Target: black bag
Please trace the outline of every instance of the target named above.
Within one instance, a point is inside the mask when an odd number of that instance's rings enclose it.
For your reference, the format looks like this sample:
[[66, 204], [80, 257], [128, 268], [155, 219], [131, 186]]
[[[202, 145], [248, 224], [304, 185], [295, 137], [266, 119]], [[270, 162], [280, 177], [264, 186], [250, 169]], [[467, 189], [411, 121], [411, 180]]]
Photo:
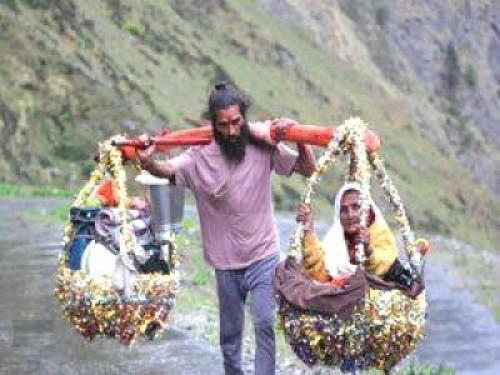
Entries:
[[160, 246], [155, 244], [144, 245], [144, 248], [150, 255], [146, 262], [142, 265], [139, 264], [138, 267], [139, 271], [145, 273], [155, 273], [157, 272], [163, 274], [168, 274], [170, 271], [170, 266], [161, 256]]
[[409, 287], [414, 280], [411, 270], [406, 268], [397, 258], [384, 277], [384, 281], [390, 281], [400, 285], [404, 287]]

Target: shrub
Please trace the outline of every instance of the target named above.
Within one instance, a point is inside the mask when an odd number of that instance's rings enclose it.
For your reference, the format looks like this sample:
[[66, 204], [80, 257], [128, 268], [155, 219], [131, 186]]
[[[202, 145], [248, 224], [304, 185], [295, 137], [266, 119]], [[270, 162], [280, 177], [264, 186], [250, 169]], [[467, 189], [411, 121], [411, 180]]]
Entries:
[[465, 81], [468, 86], [472, 88], [476, 87], [477, 83], [477, 74], [473, 66], [471, 65], [470, 64], [467, 68], [465, 75]]
[[461, 71], [460, 67], [457, 53], [453, 45], [454, 44], [449, 43], [446, 50], [445, 61], [445, 76], [444, 74], [446, 85], [448, 90], [452, 93], [458, 88], [460, 81]]
[[133, 21], [128, 21], [123, 25], [123, 29], [129, 33], [131, 35], [136, 37], [140, 37], [144, 32], [142, 25], [137, 22]]
[[451, 368], [442, 366], [437, 367], [430, 364], [417, 365], [415, 360], [412, 360], [409, 366], [404, 370], [397, 373], [399, 375], [454, 375], [456, 371]]

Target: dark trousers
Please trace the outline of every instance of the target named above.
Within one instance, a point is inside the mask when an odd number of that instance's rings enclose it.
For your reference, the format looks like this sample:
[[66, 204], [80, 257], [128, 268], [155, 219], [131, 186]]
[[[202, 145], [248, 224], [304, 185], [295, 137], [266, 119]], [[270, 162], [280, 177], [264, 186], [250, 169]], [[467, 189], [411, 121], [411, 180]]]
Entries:
[[250, 309], [255, 332], [256, 347], [255, 356], [255, 375], [262, 375], [275, 374], [275, 335], [274, 328], [276, 305], [272, 289], [272, 278], [279, 256], [276, 254], [256, 262], [246, 268], [238, 270], [216, 270], [217, 291], [219, 300], [220, 320], [220, 344], [224, 360], [225, 375], [238, 375], [243, 374], [242, 365], [242, 338], [244, 327], [244, 310], [246, 297], [250, 292]]

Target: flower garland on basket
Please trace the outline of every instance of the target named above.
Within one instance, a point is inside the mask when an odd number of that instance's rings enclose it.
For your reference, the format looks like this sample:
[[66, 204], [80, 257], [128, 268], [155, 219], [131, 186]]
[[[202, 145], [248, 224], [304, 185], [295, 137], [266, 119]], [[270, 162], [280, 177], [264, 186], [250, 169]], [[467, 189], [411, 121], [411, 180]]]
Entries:
[[[309, 178], [302, 199], [305, 204], [310, 204], [317, 185], [323, 176], [329, 169], [331, 165], [335, 162], [338, 155], [340, 155], [343, 150], [343, 144], [348, 132], [345, 124], [336, 129], [334, 136], [327, 147], [324, 154], [319, 158], [317, 168]], [[292, 234], [290, 239], [289, 250], [289, 255], [297, 259], [302, 259], [303, 247], [304, 230], [302, 225], [298, 225]]]
[[[347, 148], [351, 150], [351, 158], [353, 158], [354, 172], [349, 178], [350, 180], [359, 182], [360, 186], [360, 193], [359, 197], [360, 201], [361, 210], [360, 221], [361, 225], [366, 225], [368, 216], [370, 201], [370, 173], [366, 150], [363, 138], [366, 131], [367, 127], [359, 118], [352, 118], [347, 120], [345, 126], [349, 130], [346, 138]], [[356, 245], [355, 259], [357, 264], [362, 266], [366, 260], [364, 245], [361, 243]]]
[[[369, 288], [365, 296], [364, 304], [356, 307], [348, 320], [342, 320], [334, 314], [330, 315], [311, 310], [304, 310], [293, 305], [281, 298], [279, 314], [281, 323], [286, 339], [297, 356], [306, 364], [310, 366], [318, 364], [339, 368], [342, 372], [351, 372], [362, 369], [375, 368], [388, 371], [414, 350], [418, 341], [423, 338], [426, 302], [423, 293], [415, 299], [409, 298], [399, 290], [382, 290]], [[365, 221], [369, 205], [370, 171], [370, 164], [373, 166], [380, 180], [385, 182], [382, 187], [392, 203], [391, 206], [403, 234], [406, 250], [416, 248], [411, 243], [413, 238], [399, 194], [385, 172], [382, 161], [374, 154], [367, 156], [363, 138], [367, 127], [359, 118], [352, 118], [337, 128], [335, 133], [324, 154], [319, 160], [317, 169], [310, 178], [304, 192], [303, 202], [309, 205], [316, 186], [340, 153], [350, 153], [352, 158], [353, 173], [349, 173], [349, 179], [361, 182], [361, 204]], [[304, 232], [302, 227], [298, 225], [290, 240], [289, 255], [298, 260], [302, 256]], [[362, 248], [357, 248], [356, 259], [363, 262], [364, 252]], [[418, 257], [412, 256], [409, 262], [414, 262]]]
[[[78, 332], [90, 341], [98, 335], [116, 338], [123, 344], [130, 345], [140, 336], [153, 339], [162, 331], [168, 322], [174, 305], [180, 279], [179, 257], [175, 243], [175, 234], [172, 232], [170, 247], [170, 273], [165, 275], [160, 273], [136, 274], [131, 296], [125, 296], [121, 291], [114, 288], [111, 277], [105, 276], [93, 279], [85, 272], [78, 270], [71, 270], [68, 266], [68, 256], [66, 250], [59, 256], [55, 295], [61, 306], [63, 314]], [[123, 164], [121, 152], [111, 144], [111, 139], [99, 144], [100, 155], [99, 164], [73, 202], [72, 207], [83, 207], [100, 181], [107, 175], [111, 176], [116, 184], [119, 201], [118, 207], [121, 223], [121, 230], [128, 256], [133, 257], [136, 241], [130, 222], [128, 208], [128, 197], [126, 187], [126, 174]], [[69, 219], [64, 227], [63, 241], [66, 249], [74, 233], [73, 225]]]
[[414, 234], [409, 225], [409, 221], [404, 207], [398, 191], [387, 173], [383, 162], [379, 155], [374, 153], [369, 156], [369, 161], [375, 172], [376, 177], [379, 179], [380, 186], [389, 198], [393, 214], [396, 222], [399, 227], [403, 240], [406, 253], [410, 261], [410, 263], [417, 277], [421, 273], [423, 265], [422, 260], [421, 253], [417, 248], [417, 243]]

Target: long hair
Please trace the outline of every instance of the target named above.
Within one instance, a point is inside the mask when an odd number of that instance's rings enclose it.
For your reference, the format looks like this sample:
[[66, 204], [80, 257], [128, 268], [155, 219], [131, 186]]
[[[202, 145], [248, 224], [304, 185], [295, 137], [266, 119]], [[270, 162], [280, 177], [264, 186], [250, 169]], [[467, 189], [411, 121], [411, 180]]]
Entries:
[[214, 124], [216, 119], [216, 110], [225, 109], [232, 105], [238, 105], [242, 116], [246, 122], [246, 117], [250, 104], [248, 99], [240, 92], [233, 87], [224, 82], [220, 82], [216, 84], [211, 92], [208, 101], [208, 108], [206, 113], [209, 120]]
[[[212, 125], [215, 139], [221, 148], [224, 154], [229, 158], [234, 160], [241, 161], [245, 155], [245, 146], [249, 143], [256, 146], [267, 148], [272, 147], [264, 141], [256, 139], [250, 134], [247, 119], [247, 114], [250, 107], [250, 102], [248, 98], [234, 87], [224, 82], [220, 82], [215, 84], [213, 89], [210, 94], [208, 101], [208, 107], [204, 117], [210, 121]], [[240, 138], [237, 144], [232, 144], [225, 141], [215, 128], [215, 124], [217, 116], [216, 112], [221, 109], [225, 109], [233, 105], [238, 105], [241, 114], [244, 120], [244, 124], [241, 130]]]

